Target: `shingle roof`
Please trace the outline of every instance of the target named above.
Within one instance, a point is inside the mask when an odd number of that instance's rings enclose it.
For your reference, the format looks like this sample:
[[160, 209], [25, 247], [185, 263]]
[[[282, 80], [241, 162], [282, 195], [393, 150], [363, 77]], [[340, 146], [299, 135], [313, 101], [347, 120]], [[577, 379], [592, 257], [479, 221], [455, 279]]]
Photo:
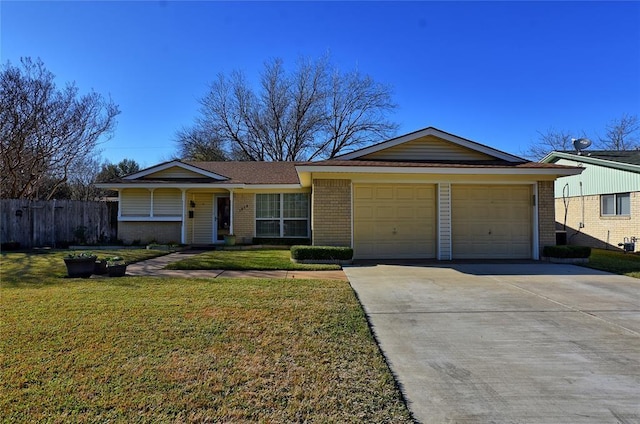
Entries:
[[593, 158], [617, 162], [635, 165], [640, 165], [640, 150], [625, 151], [605, 150], [591, 150], [587, 151], [583, 151], [579, 156], [576, 151], [561, 151], [562, 153], [574, 155], [578, 157], [583, 157], [585, 156]]
[[263, 184], [267, 185], [274, 184], [299, 184], [300, 182], [295, 167], [297, 162], [258, 162], [254, 161], [238, 162], [190, 162], [184, 161], [188, 164], [229, 178], [228, 183]]

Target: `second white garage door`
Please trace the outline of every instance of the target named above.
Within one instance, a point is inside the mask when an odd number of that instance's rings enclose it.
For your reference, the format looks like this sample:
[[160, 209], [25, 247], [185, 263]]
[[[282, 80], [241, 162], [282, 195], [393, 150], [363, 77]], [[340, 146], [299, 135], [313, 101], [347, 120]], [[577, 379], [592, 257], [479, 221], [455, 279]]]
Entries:
[[452, 254], [454, 259], [476, 259], [481, 258], [510, 259], [528, 259], [532, 257], [532, 207], [531, 186], [527, 185], [452, 185], [451, 209], [452, 219]]
[[354, 257], [361, 259], [409, 258], [435, 258], [436, 246], [435, 185], [399, 184], [355, 184], [354, 189], [354, 199], [353, 203], [354, 213]]

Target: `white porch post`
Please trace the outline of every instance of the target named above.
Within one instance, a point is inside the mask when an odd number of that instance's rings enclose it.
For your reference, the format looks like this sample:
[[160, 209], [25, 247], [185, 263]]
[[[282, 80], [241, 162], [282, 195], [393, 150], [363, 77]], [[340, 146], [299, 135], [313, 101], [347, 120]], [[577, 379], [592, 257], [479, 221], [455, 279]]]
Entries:
[[182, 206], [182, 210], [181, 233], [181, 244], [186, 244], [187, 223], [187, 219], [186, 198], [186, 189], [183, 188], [179, 190], [181, 190]]
[[230, 195], [230, 215], [229, 228], [229, 232], [230, 234], [234, 234], [234, 193], [233, 189], [229, 189]]
[[117, 190], [118, 198], [118, 207], [117, 214], [118, 220], [119, 222], [122, 216], [122, 198], [121, 194], [122, 192], [122, 188], [121, 190]]
[[150, 193], [150, 217], [153, 217], [154, 215], [154, 188], [151, 188], [149, 189]]

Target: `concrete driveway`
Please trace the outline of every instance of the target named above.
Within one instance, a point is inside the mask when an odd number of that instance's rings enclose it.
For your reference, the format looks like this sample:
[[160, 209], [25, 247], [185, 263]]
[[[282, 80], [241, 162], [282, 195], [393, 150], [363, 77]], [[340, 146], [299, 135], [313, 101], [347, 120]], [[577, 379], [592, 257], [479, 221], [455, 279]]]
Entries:
[[640, 423], [640, 280], [596, 271], [576, 266], [541, 263], [517, 264], [439, 264], [430, 266], [380, 265], [346, 267], [345, 272], [365, 309], [382, 350], [399, 382], [415, 418], [424, 423]]

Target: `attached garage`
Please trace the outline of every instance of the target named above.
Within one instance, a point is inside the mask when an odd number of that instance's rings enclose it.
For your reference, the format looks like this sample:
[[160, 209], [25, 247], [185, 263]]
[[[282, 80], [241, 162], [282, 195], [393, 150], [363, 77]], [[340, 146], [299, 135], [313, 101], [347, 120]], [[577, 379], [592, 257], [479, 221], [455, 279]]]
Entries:
[[435, 258], [436, 250], [436, 216], [435, 185], [421, 184], [353, 184], [353, 218], [354, 256], [359, 259], [374, 258], [378, 259], [393, 258]]
[[[325, 160], [305, 162], [192, 162], [170, 161], [124, 177], [100, 188], [116, 188], [120, 191], [119, 221], [123, 222], [119, 235], [129, 240], [152, 238], [175, 240], [178, 227], [181, 243], [206, 244], [221, 242], [220, 235], [230, 231], [246, 241], [261, 235], [256, 222], [271, 226], [280, 221], [280, 238], [291, 238], [290, 228], [308, 229], [310, 240], [313, 245], [352, 247], [355, 259], [435, 259], [445, 261], [454, 259], [539, 259], [543, 247], [555, 243], [554, 180], [559, 177], [579, 174], [583, 168], [543, 163], [534, 163], [494, 148], [430, 127]], [[284, 209], [285, 198], [310, 197], [310, 208]], [[256, 193], [264, 194], [270, 205], [282, 205], [282, 209], [258, 206]], [[159, 222], [173, 224], [161, 235]], [[298, 223], [284, 231], [285, 220]]]
[[452, 255], [453, 259], [530, 259], [532, 255], [532, 192], [531, 185], [457, 185], [453, 184], [451, 195], [451, 217]]

